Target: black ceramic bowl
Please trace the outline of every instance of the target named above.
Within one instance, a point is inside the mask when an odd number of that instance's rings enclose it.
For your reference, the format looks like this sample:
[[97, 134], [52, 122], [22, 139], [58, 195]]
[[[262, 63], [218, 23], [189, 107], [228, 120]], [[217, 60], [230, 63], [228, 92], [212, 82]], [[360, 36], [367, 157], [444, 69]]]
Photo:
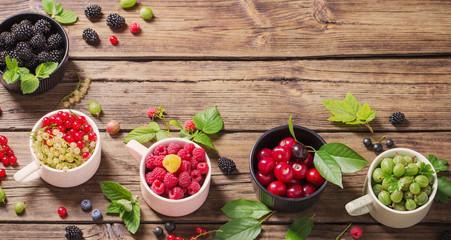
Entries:
[[[0, 33], [6, 31], [10, 31], [11, 27], [14, 23], [18, 23], [26, 19], [30, 21], [34, 24], [38, 19], [44, 19], [50, 22], [52, 26], [52, 33], [59, 33], [63, 37], [64, 47], [64, 54], [63, 58], [58, 67], [49, 77], [50, 78], [40, 79], [40, 83], [36, 91], [27, 95], [35, 95], [43, 93], [51, 89], [57, 85], [62, 79], [64, 75], [68, 59], [69, 45], [69, 40], [66, 32], [62, 26], [58, 22], [46, 15], [35, 13], [29, 12], [31, 13], [22, 13], [11, 16], [6, 19], [0, 23]], [[3, 78], [4, 77], [0, 77], [0, 81], [8, 90], [22, 94], [22, 91], [20, 85], [20, 80], [16, 82], [11, 84], [7, 84]], [[30, 73], [35, 73], [35, 70], [30, 70]], [[0, 74], [3, 75], [3, 71], [0, 70]]]
[[[318, 188], [316, 192], [311, 195], [305, 197], [293, 199], [278, 196], [271, 193], [257, 180], [256, 174], [258, 170], [258, 166], [257, 153], [263, 148], [267, 148], [272, 149], [279, 144], [281, 140], [288, 137], [292, 137], [289, 131], [288, 125], [280, 126], [267, 131], [257, 140], [252, 149], [250, 156], [250, 170], [252, 178], [251, 179], [254, 191], [258, 199], [270, 208], [282, 212], [297, 212], [308, 208], [318, 200], [322, 192], [327, 187], [327, 179], [322, 186]], [[320, 136], [313, 131], [303, 127], [294, 125], [294, 131], [297, 139], [304, 144], [312, 147], [318, 149], [326, 143]]]

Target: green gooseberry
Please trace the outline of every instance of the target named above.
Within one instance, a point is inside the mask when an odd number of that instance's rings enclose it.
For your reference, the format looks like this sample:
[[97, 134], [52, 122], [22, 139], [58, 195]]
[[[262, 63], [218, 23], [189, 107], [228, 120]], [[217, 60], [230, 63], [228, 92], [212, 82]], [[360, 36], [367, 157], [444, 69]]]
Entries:
[[404, 199], [413, 199], [414, 198], [414, 194], [413, 194], [409, 191], [405, 191], [403, 195], [404, 195]]
[[405, 158], [402, 156], [398, 155], [394, 157], [393, 160], [394, 164], [399, 164], [397, 163], [404, 165], [406, 162]]
[[402, 211], [407, 211], [406, 207], [405, 206], [405, 202], [402, 201], [398, 203], [395, 203], [394, 208], [395, 210]]
[[422, 205], [426, 204], [429, 198], [428, 199], [428, 195], [424, 192], [420, 192], [422, 193], [416, 195], [414, 199], [416, 203], [417, 204], [421, 206]]
[[387, 206], [391, 204], [390, 194], [386, 191], [383, 190], [379, 193], [378, 198], [379, 200], [382, 204]]
[[405, 161], [407, 164], [412, 163], [413, 163], [413, 161], [412, 157], [408, 156], [405, 156], [403, 157]]
[[386, 190], [387, 191], [389, 189], [390, 185], [387, 179], [384, 178], [382, 182], [382, 189]]
[[129, 8], [133, 7], [136, 3], [136, 0], [120, 0], [120, 6], [123, 8]]
[[6, 198], [6, 194], [4, 190], [1, 188], [0, 189], [0, 202], [5, 203]]
[[25, 206], [23, 202], [19, 201], [20, 202], [16, 202], [14, 208], [15, 212], [18, 214], [22, 213], [24, 210]]
[[410, 163], [406, 166], [405, 171], [405, 176], [413, 176], [417, 174], [419, 170], [418, 166], [414, 163]]
[[376, 168], [373, 172], [373, 173], [372, 177], [375, 182], [377, 183], [381, 183], [383, 179], [383, 170], [380, 168]]
[[405, 205], [406, 209], [410, 211], [416, 209], [417, 205], [415, 201], [416, 200], [411, 199], [407, 199]]
[[381, 163], [381, 166], [382, 170], [383, 170], [388, 173], [392, 173], [393, 171], [394, 164], [392, 160], [393, 159], [388, 158], [384, 158]]
[[424, 187], [428, 186], [429, 182], [429, 180], [427, 176], [423, 175], [419, 175], [415, 177], [414, 181], [419, 184], [419, 186], [423, 188]]
[[419, 194], [421, 190], [421, 189], [419, 184], [414, 182], [415, 183], [412, 183], [409, 187], [410, 192], [413, 194]]
[[140, 14], [141, 18], [146, 19], [144, 20], [148, 20], [152, 18], [153, 18], [154, 14], [153, 16], [153, 11], [148, 7], [142, 7], [140, 10]]
[[401, 201], [403, 198], [403, 193], [401, 191], [395, 190], [394, 192], [390, 194], [390, 198], [392, 202], [397, 203], [401, 202]]
[[91, 114], [96, 116], [99, 117], [102, 110], [101, 106], [98, 102], [94, 101], [91, 101], [89, 105], [89, 110], [91, 113]]
[[421, 190], [424, 191], [429, 197], [432, 193], [432, 187], [429, 185], [428, 185]]
[[376, 184], [372, 186], [372, 189], [375, 195], [378, 196], [379, 194], [382, 190], [382, 185], [380, 184]]
[[405, 168], [403, 164], [399, 163], [398, 163], [394, 166], [393, 170], [393, 174], [397, 177], [400, 177], [404, 175], [405, 171]]
[[413, 181], [413, 177], [411, 176], [404, 176], [399, 179], [399, 182], [403, 183], [402, 184], [402, 190], [405, 191], [409, 190], [409, 188]]
[[432, 184], [434, 181], [434, 176], [432, 175], [427, 175], [429, 182], [430, 183]]

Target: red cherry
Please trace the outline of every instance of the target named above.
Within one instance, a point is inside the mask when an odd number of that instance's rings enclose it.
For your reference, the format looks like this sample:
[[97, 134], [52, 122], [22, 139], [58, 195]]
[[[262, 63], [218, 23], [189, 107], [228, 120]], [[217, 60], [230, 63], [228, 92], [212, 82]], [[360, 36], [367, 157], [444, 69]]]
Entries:
[[4, 178], [2, 177], [6, 176], [6, 170], [2, 168], [0, 168], [0, 178]]
[[264, 174], [259, 171], [258, 171], [256, 175], [258, 181], [264, 186], [266, 186], [271, 183], [275, 179], [273, 171], [266, 174]]
[[276, 163], [272, 157], [263, 157], [258, 163], [258, 167], [259, 171], [263, 173], [267, 173], [273, 170], [276, 164]]
[[274, 169], [274, 174], [277, 179], [282, 182], [288, 182], [292, 180], [294, 176], [294, 172], [293, 168], [287, 163], [285, 162], [281, 162], [277, 164]]
[[308, 196], [314, 193], [315, 191], [316, 193], [316, 187], [309, 183], [308, 183], [302, 186], [303, 193], [304, 191], [305, 196]]
[[303, 163], [308, 167], [312, 166], [313, 162], [314, 158], [313, 160], [313, 155], [310, 153], [308, 153], [308, 155], [307, 159], [302, 162]]
[[257, 155], [257, 160], [260, 160], [265, 157], [272, 157], [272, 150], [267, 148], [262, 148], [264, 149], [261, 149]]
[[296, 144], [297, 144], [296, 140], [294, 138], [290, 137], [284, 139], [279, 142], [279, 146], [286, 147], [291, 150], [292, 147]]
[[286, 192], [286, 185], [283, 183], [279, 181], [272, 181], [268, 186], [267, 190], [272, 193], [279, 196], [284, 196]]
[[272, 151], [272, 155], [273, 159], [277, 162], [286, 162], [290, 160], [291, 156], [291, 152], [288, 148], [279, 146], [276, 146]]
[[58, 210], [58, 214], [62, 217], [66, 216], [67, 212], [67, 211], [64, 207], [60, 207]]
[[111, 36], [110, 39], [111, 44], [113, 45], [117, 45], [118, 41], [117, 37], [115, 36]]
[[306, 177], [306, 180], [310, 183], [316, 186], [316, 187], [320, 187], [325, 181], [324, 177], [322, 176], [321, 175], [316, 168], [313, 168], [309, 170]]
[[301, 180], [296, 178], [293, 178], [293, 179], [286, 183], [286, 184], [288, 187], [294, 185], [301, 185]]
[[294, 177], [298, 179], [304, 179], [307, 175], [308, 171], [308, 167], [305, 164], [301, 163], [294, 163], [292, 166], [292, 167], [294, 171]]
[[304, 197], [304, 193], [301, 186], [299, 185], [292, 185], [287, 189], [286, 196], [289, 198], [299, 198]]

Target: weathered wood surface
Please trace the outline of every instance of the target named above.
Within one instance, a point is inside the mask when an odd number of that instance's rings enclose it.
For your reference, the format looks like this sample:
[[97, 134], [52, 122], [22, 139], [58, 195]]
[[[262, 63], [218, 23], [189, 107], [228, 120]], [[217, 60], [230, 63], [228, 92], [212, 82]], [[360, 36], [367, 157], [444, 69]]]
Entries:
[[[63, 7], [80, 15], [77, 24], [66, 27], [70, 40], [70, 56], [79, 59], [114, 59], [201, 58], [276, 58], [299, 57], [350, 56], [450, 54], [451, 44], [451, 4], [448, 0], [434, 1], [414, 1], [394, 0], [374, 1], [370, 0], [354, 1], [301, 0], [293, 1], [250, 0], [182, 1], [141, 1], [138, 5], [152, 7], [156, 16], [154, 20], [146, 22], [139, 17], [139, 6], [130, 10], [116, 9], [117, 1], [100, 0], [95, 2], [102, 7], [103, 16], [99, 21], [90, 22], [83, 13], [89, 1], [77, 1], [61, 0]], [[0, 1], [0, 20], [12, 14], [31, 11], [44, 13], [41, 6], [41, 1], [22, 0], [12, 4], [8, 1]], [[105, 25], [106, 15], [115, 11], [126, 18], [126, 23], [138, 22], [142, 28], [141, 34], [133, 35], [126, 29], [114, 32]], [[97, 47], [88, 46], [82, 39], [82, 31], [88, 27], [95, 29], [101, 38], [101, 44]], [[111, 35], [116, 35], [119, 40], [119, 46], [113, 47], [108, 40]]]

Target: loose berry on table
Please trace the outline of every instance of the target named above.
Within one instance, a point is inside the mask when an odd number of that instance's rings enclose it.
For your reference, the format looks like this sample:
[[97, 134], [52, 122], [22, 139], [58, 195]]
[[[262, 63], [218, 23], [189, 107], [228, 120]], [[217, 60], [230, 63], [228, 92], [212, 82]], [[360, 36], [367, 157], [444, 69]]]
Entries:
[[195, 229], [196, 233], [198, 234], [202, 234], [207, 232], [207, 230], [199, 226], [198, 225]]
[[83, 234], [81, 230], [77, 227], [73, 225], [69, 226], [68, 226], [64, 229], [66, 229], [66, 233], [65, 235], [66, 239], [71, 240], [79, 240], [83, 239]]
[[58, 214], [62, 217], [66, 216], [67, 215], [67, 211], [66, 208], [62, 207], [60, 207], [57, 212], [58, 212]]
[[16, 213], [16, 214], [20, 214], [24, 211], [25, 207], [24, 202], [18, 201], [20, 202], [16, 202], [14, 208], [14, 209]]
[[175, 223], [171, 222], [167, 222], [166, 224], [165, 222], [165, 228], [168, 233], [169, 233], [175, 230], [176, 228], [176, 227]]
[[94, 209], [91, 214], [91, 216], [94, 221], [101, 220], [102, 218], [102, 214], [100, 210], [98, 209]]
[[155, 236], [159, 237], [162, 236], [163, 232], [163, 230], [160, 226], [156, 226], [153, 232], [154, 232]]
[[111, 36], [110, 39], [110, 43], [113, 45], [117, 45], [118, 41], [117, 37], [115, 36]]
[[354, 239], [357, 239], [361, 237], [362, 235], [362, 229], [360, 227], [356, 226], [354, 227], [350, 230], [350, 232], [351, 234]]
[[386, 142], [387, 147], [393, 147], [394, 145], [394, 141], [391, 139], [387, 139]]
[[6, 176], [6, 170], [2, 168], [0, 168], [0, 179], [1, 179]]
[[382, 145], [379, 143], [377, 143], [373, 145], [373, 151], [377, 153], [382, 151], [383, 149]]
[[364, 138], [363, 141], [364, 146], [369, 147], [372, 145], [372, 142], [370, 138]]
[[190, 120], [188, 120], [187, 122], [186, 120], [184, 127], [186, 131], [190, 131], [192, 132], [194, 131], [196, 126], [195, 125], [194, 121]]
[[90, 211], [92, 207], [91, 201], [86, 199], [81, 202], [81, 207], [83, 211]]

